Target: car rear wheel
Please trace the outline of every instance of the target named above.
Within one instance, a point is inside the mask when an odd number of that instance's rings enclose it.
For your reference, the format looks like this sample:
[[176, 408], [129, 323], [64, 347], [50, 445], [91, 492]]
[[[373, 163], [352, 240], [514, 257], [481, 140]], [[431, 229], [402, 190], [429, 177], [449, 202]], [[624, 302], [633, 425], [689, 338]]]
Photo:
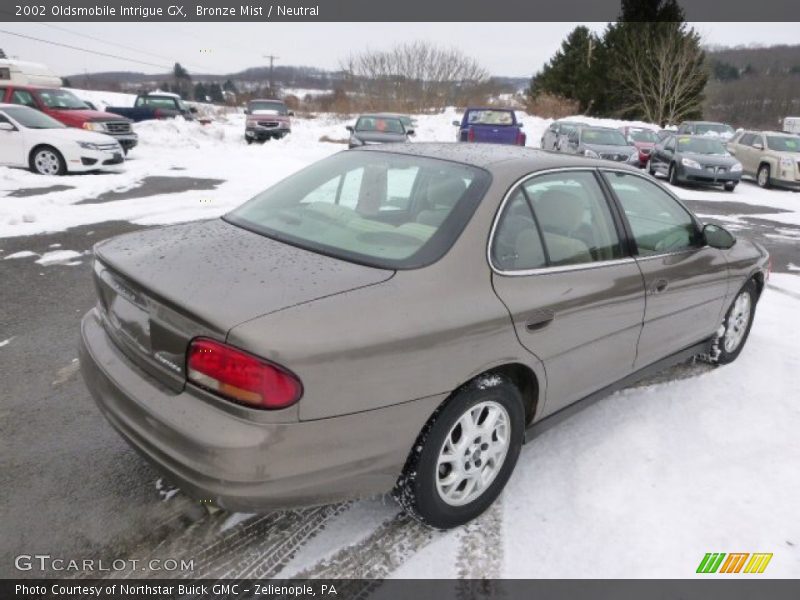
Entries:
[[30, 167], [33, 172], [44, 175], [64, 175], [66, 172], [66, 164], [60, 152], [54, 148], [49, 146], [42, 146], [37, 148], [31, 153], [30, 162]]
[[759, 187], [766, 188], [770, 187], [770, 165], [764, 164], [759, 167], [756, 180]]
[[509, 379], [500, 375], [486, 375], [475, 380], [457, 392], [430, 420], [415, 443], [403, 472], [396, 485], [394, 496], [405, 510], [421, 522], [436, 528], [445, 529], [463, 524], [477, 517], [491, 505], [503, 489], [517, 461], [524, 436], [524, 410], [520, 392]]
[[740, 290], [726, 314], [715, 341], [715, 352], [714, 361], [720, 364], [728, 364], [736, 359], [746, 343], [753, 321], [758, 294], [755, 282], [751, 279]]

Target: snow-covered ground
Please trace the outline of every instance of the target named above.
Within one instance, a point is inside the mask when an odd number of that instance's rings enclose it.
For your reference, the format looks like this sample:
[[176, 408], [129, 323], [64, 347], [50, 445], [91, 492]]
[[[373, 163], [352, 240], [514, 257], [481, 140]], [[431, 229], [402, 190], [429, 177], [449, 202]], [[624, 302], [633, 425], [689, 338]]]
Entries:
[[[312, 162], [343, 149], [343, 145], [322, 140], [345, 141], [347, 120], [324, 114], [312, 119], [294, 119], [292, 134], [281, 140], [248, 147], [244, 140], [244, 115], [240, 113], [219, 113], [215, 121], [207, 125], [179, 120], [141, 122], [134, 127], [141, 141], [116, 173], [54, 177], [38, 176], [24, 170], [0, 167], [0, 207], [0, 237], [31, 235], [115, 219], [144, 224], [163, 224], [219, 216], [278, 180]], [[800, 203], [796, 194], [762, 189], [743, 184], [732, 194], [676, 188], [680, 197], [713, 201], [733, 200], [789, 211], [769, 214], [770, 219], [793, 225], [800, 225]], [[145, 178], [155, 176], [205, 178], [224, 180], [213, 190], [199, 190], [93, 203], [93, 199], [110, 192], [125, 192], [140, 185]], [[439, 114], [417, 116], [416, 141], [451, 141], [456, 138], [452, 121], [461, 116], [453, 108]], [[132, 105], [135, 96], [120, 93], [74, 90], [77, 95], [102, 107], [112, 105]], [[551, 121], [519, 112], [530, 145], [536, 147]], [[24, 188], [50, 188], [54, 186], [69, 186], [36, 195], [8, 196], [15, 191]], [[618, 126], [626, 122], [609, 119], [575, 117], [570, 119], [601, 125]], [[736, 225], [736, 216], [728, 219]]]
[[[797, 515], [800, 486], [800, 407], [796, 373], [800, 370], [800, 336], [796, 335], [800, 302], [800, 278], [793, 274], [773, 274], [759, 307], [749, 343], [735, 363], [722, 368], [688, 367], [683, 376], [619, 392], [535, 438], [523, 450], [517, 469], [498, 503], [473, 524], [447, 533], [426, 532], [399, 516], [395, 504], [381, 500], [363, 500], [326, 513], [326, 526], [294, 553], [277, 576], [328, 572], [344, 578], [365, 573], [399, 577], [692, 577], [705, 552], [770, 552], [775, 554], [763, 577], [800, 577], [800, 520]], [[294, 120], [293, 133], [283, 140], [249, 146], [243, 141], [244, 116], [232, 113], [206, 126], [182, 121], [137, 123], [140, 143], [119, 173], [51, 178], [0, 167], [0, 237], [24, 236], [117, 219], [146, 224], [170, 223], [219, 216], [291, 172], [344, 147], [321, 139], [345, 140], [347, 122], [330, 115]], [[762, 189], [745, 182], [732, 193], [675, 188], [680, 197], [708, 202], [735, 202], [782, 211], [745, 215], [800, 226], [800, 194]], [[105, 194], [132, 190], [151, 176], [223, 180], [213, 189], [78, 204]], [[454, 140], [455, 110], [417, 117], [417, 141]], [[530, 145], [536, 146], [550, 121], [525, 114], [523, 120]], [[80, 258], [69, 250], [52, 248], [36, 262], [70, 264]], [[228, 535], [261, 517], [231, 515], [218, 535]], [[79, 95], [102, 105], [125, 104], [124, 98], [93, 92]], [[774, 235], [797, 241], [797, 230], [776, 227]], [[21, 197], [12, 192], [39, 187], [43, 193]], [[30, 260], [34, 255], [21, 252], [4, 258]], [[738, 216], [727, 217], [732, 226], [744, 226]], [[378, 566], [368, 572], [359, 561]], [[618, 121], [592, 120], [609, 126]], [[800, 251], [794, 267], [800, 272]]]

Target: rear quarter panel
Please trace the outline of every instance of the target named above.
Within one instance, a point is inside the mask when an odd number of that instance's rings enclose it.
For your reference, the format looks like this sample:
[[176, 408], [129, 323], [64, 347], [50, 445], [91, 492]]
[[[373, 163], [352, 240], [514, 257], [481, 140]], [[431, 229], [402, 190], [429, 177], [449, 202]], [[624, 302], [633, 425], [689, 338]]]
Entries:
[[467, 227], [448, 254], [432, 266], [400, 272], [383, 283], [307, 303], [250, 321], [230, 330], [228, 342], [247, 348], [294, 371], [302, 381], [305, 393], [300, 402], [300, 420], [311, 420], [374, 409], [449, 392], [489, 368], [508, 363], [521, 363], [532, 369], [538, 380], [542, 398], [546, 382], [540, 361], [519, 344], [508, 311], [493, 291], [486, 252], [489, 229], [500, 198], [510, 182], [495, 180]]

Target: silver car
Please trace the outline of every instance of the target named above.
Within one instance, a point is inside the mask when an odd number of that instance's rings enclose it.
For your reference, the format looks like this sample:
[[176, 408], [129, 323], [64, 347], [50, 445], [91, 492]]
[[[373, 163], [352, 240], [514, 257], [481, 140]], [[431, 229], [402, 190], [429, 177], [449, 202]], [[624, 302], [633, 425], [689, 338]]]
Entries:
[[765, 280], [767, 251], [714, 225], [703, 225], [667, 190], [637, 168], [521, 147], [455, 144], [387, 144], [342, 152], [310, 166], [265, 191], [222, 218], [130, 233], [96, 245], [93, 275], [99, 301], [81, 322], [81, 366], [85, 381], [103, 414], [125, 439], [191, 496], [234, 510], [259, 511], [302, 504], [318, 504], [393, 490], [401, 506], [422, 521], [440, 529], [462, 524], [482, 513], [498, 496], [511, 475], [526, 437], [640, 377], [700, 354], [721, 365], [735, 360], [745, 344]]

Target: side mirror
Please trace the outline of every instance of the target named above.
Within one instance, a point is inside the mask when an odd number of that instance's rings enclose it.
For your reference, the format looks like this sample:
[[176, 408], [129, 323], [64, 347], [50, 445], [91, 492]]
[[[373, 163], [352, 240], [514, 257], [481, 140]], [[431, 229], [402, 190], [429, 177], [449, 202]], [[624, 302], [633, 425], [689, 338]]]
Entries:
[[521, 128], [525, 125], [521, 122], [517, 122], [516, 125], [520, 128]]
[[288, 116], [292, 117], [296, 116], [295, 115], [294, 111], [289, 111], [288, 114]]
[[345, 129], [351, 133], [354, 133], [354, 127], [351, 125], [347, 125]]
[[411, 129], [410, 129], [406, 131], [407, 136], [414, 136], [415, 134], [415, 130]]
[[250, 115], [251, 113], [250, 109], [246, 108], [244, 110], [244, 114], [246, 115]]
[[710, 223], [703, 226], [703, 236], [707, 245], [713, 248], [722, 249], [730, 249], [736, 242], [736, 237], [720, 225]]
[[728, 144], [727, 146], [726, 144], [726, 150], [727, 150], [729, 154], [734, 155], [736, 154], [736, 150], [733, 146], [732, 148], [732, 144]]
[[7, 122], [0, 122], [0, 131], [16, 131], [16, 129], [11, 123]]
[[452, 124], [457, 127], [460, 127], [461, 125], [460, 121], [455, 120], [451, 122], [453, 123]]
[[753, 144], [753, 148], [754, 148], [758, 150], [763, 150], [764, 148], [763, 144], [758, 142], [757, 142]]
[[198, 109], [195, 107], [193, 106], [189, 108], [189, 111], [194, 114], [198, 113]]

